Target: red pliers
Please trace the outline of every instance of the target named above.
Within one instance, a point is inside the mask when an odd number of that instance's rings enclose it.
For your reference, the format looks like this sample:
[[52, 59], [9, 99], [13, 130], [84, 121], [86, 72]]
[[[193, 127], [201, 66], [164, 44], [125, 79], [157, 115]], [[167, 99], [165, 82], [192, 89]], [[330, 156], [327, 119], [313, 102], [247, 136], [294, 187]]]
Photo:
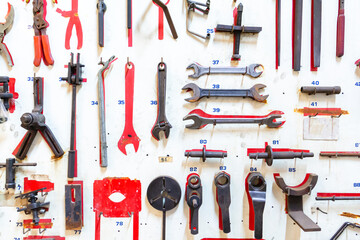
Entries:
[[46, 12], [46, 0], [33, 0], [33, 8], [34, 22], [33, 26], [35, 35], [34, 38], [34, 51], [35, 55], [34, 60], [34, 64], [36, 67], [40, 66], [41, 60], [42, 58], [46, 66], [53, 65], [54, 61], [52, 57], [50, 47], [48, 35], [46, 33], [46, 29], [50, 24], [45, 20]]
[[6, 34], [11, 28], [13, 24], [14, 18], [14, 10], [13, 6], [8, 3], [8, 10], [5, 23], [0, 23], [0, 53], [2, 53], [3, 52], [7, 60], [9, 66], [11, 67], [14, 65], [12, 57], [6, 45], [3, 41]]

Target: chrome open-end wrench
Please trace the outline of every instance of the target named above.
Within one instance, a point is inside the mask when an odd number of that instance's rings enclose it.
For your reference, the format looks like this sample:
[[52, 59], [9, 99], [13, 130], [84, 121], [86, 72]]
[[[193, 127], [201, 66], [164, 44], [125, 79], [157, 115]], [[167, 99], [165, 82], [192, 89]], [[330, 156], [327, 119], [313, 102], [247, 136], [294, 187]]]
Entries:
[[218, 204], [219, 208], [219, 226], [221, 231], [222, 229], [224, 233], [230, 233], [231, 230], [230, 225], [230, 218], [229, 207], [231, 203], [230, 186], [230, 176], [228, 173], [224, 172], [219, 172], [215, 177], [214, 182], [216, 189], [216, 200]]
[[105, 90], [104, 85], [105, 75], [104, 77], [105, 72], [109, 69], [112, 62], [116, 60], [114, 55], [108, 61], [104, 62], [100, 61], [99, 65], [100, 65], [104, 66], [99, 70], [97, 77], [98, 75], [98, 91], [99, 107], [100, 129], [100, 163], [101, 167], [106, 167], [108, 166], [107, 155], [107, 148], [106, 131], [105, 110]]
[[266, 87], [266, 85], [262, 84], [257, 84], [252, 87], [253, 88], [247, 89], [203, 89], [197, 86], [197, 85], [193, 83], [189, 83], [182, 88], [182, 90], [191, 91], [193, 92], [193, 96], [189, 98], [184, 99], [189, 102], [195, 102], [200, 100], [201, 98], [205, 97], [209, 98], [210, 97], [247, 97], [259, 102], [265, 102], [269, 95], [260, 95], [259, 91], [262, 89]]
[[[248, 75], [254, 78], [260, 77], [260, 76], [263, 72], [263, 66], [260, 64], [252, 64], [246, 67], [240, 67], [242, 68], [234, 67], [205, 67], [201, 65], [198, 63], [192, 63], [186, 68], [188, 69], [192, 69], [194, 70], [194, 74], [188, 76], [188, 77], [197, 79], [198, 78], [203, 75], [208, 74], [239, 74]], [[261, 72], [256, 70], [260, 68], [262, 68]]]
[[270, 128], [278, 128], [282, 126], [286, 121], [276, 121], [276, 119], [281, 118], [284, 113], [280, 111], [273, 111], [267, 115], [262, 116], [244, 115], [210, 115], [199, 109], [192, 110], [192, 111], [182, 119], [185, 121], [188, 120], [193, 120], [193, 123], [186, 125], [186, 128], [193, 129], [199, 129], [203, 128], [207, 125], [210, 124], [214, 125], [219, 124], [251, 124], [266, 125]]
[[140, 139], [137, 135], [134, 129], [133, 124], [133, 106], [134, 84], [135, 65], [132, 62], [128, 62], [125, 66], [125, 125], [123, 133], [118, 143], [118, 147], [123, 154], [127, 155], [125, 146], [129, 144], [133, 144], [136, 153], [138, 151]]
[[166, 99], [166, 78], [167, 70], [166, 65], [162, 60], [158, 65], [158, 110], [157, 119], [152, 129], [151, 133], [154, 138], [158, 141], [160, 140], [159, 132], [164, 131], [166, 139], [167, 138], [168, 138], [170, 131], [171, 125], [167, 119], [165, 111]]

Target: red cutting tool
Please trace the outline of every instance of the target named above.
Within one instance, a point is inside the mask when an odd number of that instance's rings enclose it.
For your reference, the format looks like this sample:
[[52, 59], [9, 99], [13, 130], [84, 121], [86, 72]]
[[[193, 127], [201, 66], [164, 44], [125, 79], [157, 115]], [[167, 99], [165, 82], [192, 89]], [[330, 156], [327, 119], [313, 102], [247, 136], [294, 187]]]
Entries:
[[76, 31], [77, 35], [78, 41], [77, 49], [81, 49], [83, 44], [83, 34], [82, 27], [78, 12], [78, 0], [72, 0], [72, 10], [70, 11], [64, 11], [58, 8], [57, 9], [56, 11], [66, 18], [69, 18], [69, 22], [67, 27], [65, 39], [65, 48], [69, 50], [70, 48], [70, 41], [72, 34], [73, 27], [75, 26]]

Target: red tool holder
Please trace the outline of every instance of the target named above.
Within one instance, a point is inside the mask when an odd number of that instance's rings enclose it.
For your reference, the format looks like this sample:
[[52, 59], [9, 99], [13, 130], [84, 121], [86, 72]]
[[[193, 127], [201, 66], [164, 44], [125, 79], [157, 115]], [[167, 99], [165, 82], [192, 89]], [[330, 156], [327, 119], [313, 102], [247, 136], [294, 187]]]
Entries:
[[44, 188], [47, 188], [42, 191], [43, 192], [49, 192], [54, 190], [54, 183], [53, 183], [49, 181], [45, 181], [29, 180], [28, 177], [25, 177], [24, 180], [24, 193], [30, 192], [33, 191]]

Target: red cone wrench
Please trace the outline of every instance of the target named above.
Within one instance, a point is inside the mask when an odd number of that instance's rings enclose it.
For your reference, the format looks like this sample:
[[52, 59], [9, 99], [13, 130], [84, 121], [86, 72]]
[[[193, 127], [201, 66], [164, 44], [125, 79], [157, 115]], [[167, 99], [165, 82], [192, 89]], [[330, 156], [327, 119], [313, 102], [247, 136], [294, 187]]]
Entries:
[[120, 151], [127, 155], [126, 151], [125, 146], [129, 144], [133, 144], [136, 153], [137, 151], [139, 146], [140, 138], [137, 136], [133, 126], [133, 106], [134, 84], [134, 79], [135, 67], [133, 63], [132, 62], [128, 62], [125, 66], [125, 125], [123, 133], [118, 143], [118, 147]]

